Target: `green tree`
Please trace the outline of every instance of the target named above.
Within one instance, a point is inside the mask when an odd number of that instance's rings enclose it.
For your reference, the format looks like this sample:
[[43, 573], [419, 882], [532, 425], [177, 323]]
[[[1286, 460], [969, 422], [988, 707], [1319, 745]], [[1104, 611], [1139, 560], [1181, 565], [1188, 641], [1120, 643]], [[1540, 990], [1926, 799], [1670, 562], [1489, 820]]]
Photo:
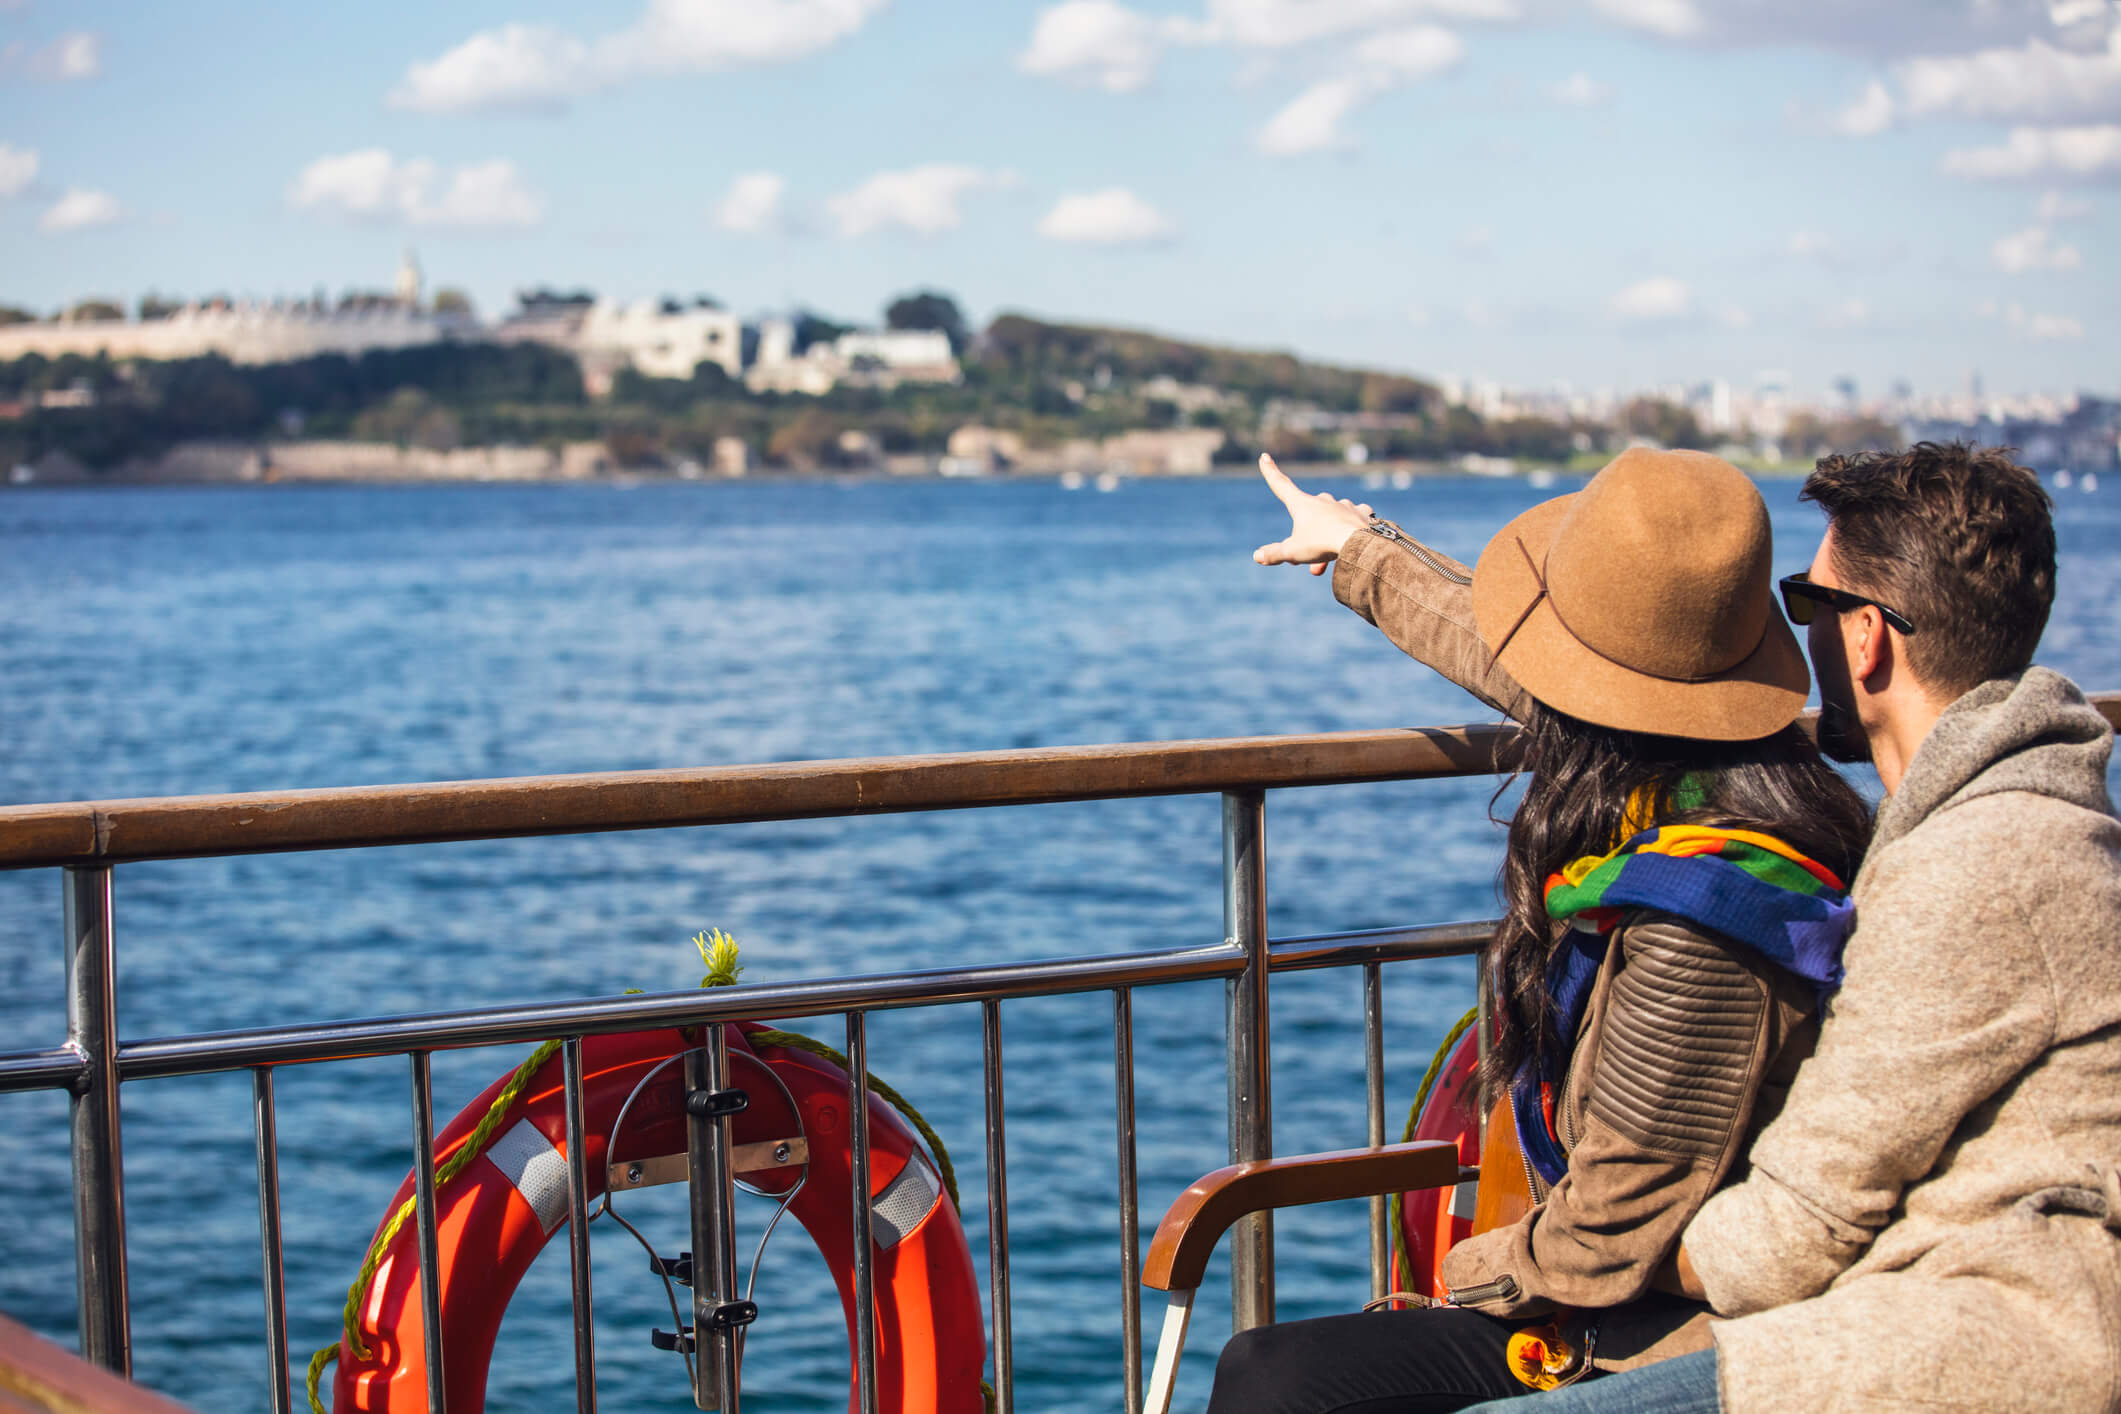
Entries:
[[123, 307], [107, 299], [91, 297], [77, 302], [67, 312], [72, 319], [86, 321], [103, 321], [124, 319]]
[[32, 311], [16, 306], [0, 305], [0, 327], [37, 322], [38, 316]]
[[893, 330], [930, 330], [942, 332], [948, 337], [953, 354], [962, 352], [969, 338], [962, 312], [953, 297], [938, 291], [920, 290], [903, 295], [892, 301], [885, 309], [886, 327]]
[[474, 306], [468, 293], [459, 288], [447, 287], [438, 290], [433, 297], [432, 306], [433, 312], [438, 315], [462, 316], [468, 318], [474, 315]]
[[154, 321], [168, 318], [179, 312], [182, 306], [180, 301], [173, 299], [167, 299], [154, 292], [149, 292], [141, 297], [138, 303], [138, 317], [143, 321]]
[[1691, 411], [1680, 405], [1658, 398], [1642, 397], [1633, 400], [1624, 407], [1619, 418], [1621, 431], [1630, 437], [1645, 439], [1665, 448], [1701, 449], [1711, 444]]

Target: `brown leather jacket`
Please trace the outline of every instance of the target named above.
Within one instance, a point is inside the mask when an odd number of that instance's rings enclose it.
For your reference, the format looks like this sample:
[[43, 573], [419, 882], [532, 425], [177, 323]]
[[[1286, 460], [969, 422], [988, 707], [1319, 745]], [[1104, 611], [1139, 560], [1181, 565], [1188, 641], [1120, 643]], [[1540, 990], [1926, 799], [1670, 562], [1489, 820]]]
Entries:
[[[1632, 910], [1615, 930], [1579, 1028], [1556, 1114], [1569, 1169], [1551, 1191], [1534, 1182], [1536, 1206], [1523, 1221], [1460, 1242], [1445, 1258], [1441, 1273], [1459, 1303], [1503, 1317], [1532, 1317], [1563, 1307], [1598, 1313], [1595, 1364], [1621, 1370], [1709, 1345], [1707, 1307], [1651, 1290], [1651, 1280], [1675, 1249], [1688, 1222], [1713, 1192], [1744, 1173], [1751, 1138], [1778, 1110], [1796, 1067], [1811, 1051], [1818, 1030], [1810, 985], [1710, 931], [1674, 916]], [[1347, 540], [1334, 571], [1335, 595], [1407, 652], [1506, 714], [1521, 700], [1522, 689], [1494, 664], [1474, 626], [1467, 568], [1381, 520]]]

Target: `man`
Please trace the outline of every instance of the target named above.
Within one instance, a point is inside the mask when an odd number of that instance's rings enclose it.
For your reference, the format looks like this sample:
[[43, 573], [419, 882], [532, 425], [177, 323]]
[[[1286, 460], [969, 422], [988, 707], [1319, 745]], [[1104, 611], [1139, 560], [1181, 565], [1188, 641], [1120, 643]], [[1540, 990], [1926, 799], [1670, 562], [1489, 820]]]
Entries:
[[[1872, 759], [1887, 793], [1868, 858], [1852, 889], [1858, 921], [1818, 1047], [1752, 1151], [1750, 1174], [1711, 1198], [1686, 1232], [1674, 1279], [1719, 1312], [1714, 1349], [1543, 1395], [1551, 1410], [1886, 1409], [1916, 1404], [1985, 1409], [2121, 1409], [2121, 836], [2105, 781], [2112, 731], [2067, 679], [2029, 664], [2053, 599], [2056, 555], [2048, 502], [2035, 476], [1997, 451], [1922, 444], [1904, 453], [1824, 460], [1803, 488], [1830, 522], [1809, 573], [1784, 584], [1791, 618], [1806, 625], [1822, 698], [1821, 746], [1848, 759]], [[1297, 523], [1290, 539], [1258, 552], [1262, 563], [1311, 562], [1311, 544], [1345, 534], [1356, 508], [1283, 496]]]

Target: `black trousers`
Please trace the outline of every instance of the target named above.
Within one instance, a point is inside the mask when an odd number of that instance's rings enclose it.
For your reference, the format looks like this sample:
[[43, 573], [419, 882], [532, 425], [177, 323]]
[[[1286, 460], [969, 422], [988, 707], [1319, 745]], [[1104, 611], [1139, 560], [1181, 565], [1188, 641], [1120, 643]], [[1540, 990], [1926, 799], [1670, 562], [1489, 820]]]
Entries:
[[1507, 1322], [1459, 1308], [1382, 1310], [1264, 1326], [1232, 1337], [1220, 1356], [1207, 1414], [1442, 1414], [1493, 1399], [1531, 1393], [1508, 1370], [1505, 1353], [1509, 1336], [1526, 1322]]

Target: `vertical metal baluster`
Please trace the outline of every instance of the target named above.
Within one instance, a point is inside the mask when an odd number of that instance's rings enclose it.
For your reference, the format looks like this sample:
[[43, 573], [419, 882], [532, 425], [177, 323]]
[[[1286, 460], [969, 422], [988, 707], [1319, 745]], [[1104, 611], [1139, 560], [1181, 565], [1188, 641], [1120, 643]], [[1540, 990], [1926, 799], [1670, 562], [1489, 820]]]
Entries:
[[[695, 1407], [739, 1414], [738, 1329], [714, 1325], [717, 1310], [739, 1298], [735, 1275], [734, 1201], [730, 1116], [689, 1113], [688, 1148], [692, 1216]], [[685, 1074], [688, 1096], [730, 1089], [730, 1066], [725, 1025], [713, 1022], [702, 1028], [702, 1044], [686, 1053]]]
[[431, 1060], [428, 1051], [410, 1052], [415, 1136], [415, 1181], [416, 1216], [428, 1403], [431, 1414], [446, 1414], [446, 1390], [442, 1332], [436, 1204], [434, 1133], [431, 1087]]
[[982, 1002], [991, 1314], [997, 1414], [1013, 1414], [1013, 1353], [1009, 1268], [1007, 1174], [1001, 1032], [998, 1000], [990, 999]]
[[[1385, 1141], [1383, 1014], [1380, 963], [1370, 962], [1364, 965], [1365, 1058], [1368, 1138], [1371, 1147], [1381, 1147]], [[1389, 1273], [1390, 1255], [1388, 1204], [1398, 1201], [1396, 1195], [1380, 1195], [1370, 1198], [1371, 1300], [1382, 1298], [1390, 1289]]]
[[273, 1414], [289, 1414], [291, 1403], [288, 1359], [274, 1083], [273, 1071], [262, 1065], [253, 1070], [254, 1122], [259, 1198], [261, 1247], [270, 1372], [269, 1396]]
[[111, 869], [106, 866], [65, 869], [63, 900], [68, 1045], [84, 1057], [87, 1073], [72, 1097], [70, 1113], [72, 1179], [74, 1191], [80, 1349], [87, 1360], [127, 1376], [132, 1372], [114, 992], [114, 947]]
[[867, 1109], [868, 1099], [865, 1014], [857, 1010], [846, 1014], [846, 1050], [849, 1073], [849, 1136], [852, 1166], [852, 1218], [855, 1268], [854, 1277], [856, 1316], [855, 1364], [858, 1414], [878, 1414], [876, 1315], [873, 1293], [873, 1245], [871, 1211], [871, 1156]]
[[[1485, 1075], [1492, 1034], [1492, 988], [1490, 972], [1491, 950], [1485, 946], [1476, 954], [1477, 978], [1476, 1009], [1476, 1054], [1481, 1074]], [[1480, 1140], [1484, 1149], [1489, 1120], [1489, 1107], [1484, 1093], [1477, 1105]]]
[[[1222, 795], [1225, 938], [1245, 950], [1244, 972], [1229, 983], [1227, 1022], [1230, 1155], [1232, 1163], [1272, 1157], [1272, 1145], [1265, 856], [1264, 795], [1259, 790], [1240, 790]], [[1269, 1212], [1240, 1218], [1231, 1231], [1232, 1323], [1236, 1332], [1271, 1323], [1274, 1318], [1273, 1223]]]
[[1122, 1317], [1124, 1405], [1125, 1414], [1141, 1414], [1142, 1382], [1141, 1294], [1139, 1236], [1139, 1212], [1131, 989], [1121, 988], [1114, 991], [1115, 1074], [1121, 1240]]
[[569, 1240], [578, 1414], [596, 1414], [595, 1355], [590, 1257], [586, 1127], [583, 1105], [583, 1058], [581, 1037], [566, 1038], [562, 1047], [568, 1178]]

